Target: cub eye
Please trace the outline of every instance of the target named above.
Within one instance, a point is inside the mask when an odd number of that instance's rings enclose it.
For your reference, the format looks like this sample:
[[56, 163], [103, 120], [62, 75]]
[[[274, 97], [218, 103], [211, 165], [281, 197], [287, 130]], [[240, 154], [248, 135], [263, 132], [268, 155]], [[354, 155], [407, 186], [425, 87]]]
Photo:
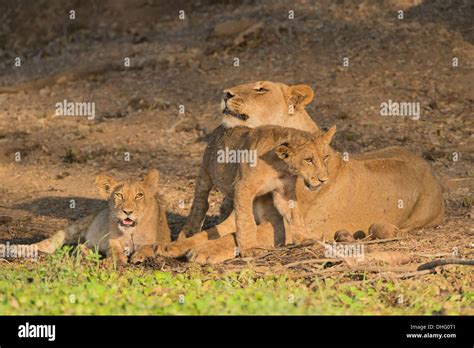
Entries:
[[135, 197], [136, 200], [138, 200], [142, 198], [143, 198], [144, 194], [142, 193], [137, 193]]
[[327, 156], [324, 156], [324, 161], [327, 161], [329, 157], [329, 155], [325, 155]]
[[115, 197], [119, 199], [123, 199], [123, 197], [122, 193], [115, 193]]
[[261, 94], [262, 94], [266, 92], [268, 92], [268, 90], [262, 87], [259, 88], [254, 90], [258, 93]]
[[313, 163], [313, 159], [311, 158], [308, 158], [304, 159], [305, 162], [309, 164], [312, 164]]

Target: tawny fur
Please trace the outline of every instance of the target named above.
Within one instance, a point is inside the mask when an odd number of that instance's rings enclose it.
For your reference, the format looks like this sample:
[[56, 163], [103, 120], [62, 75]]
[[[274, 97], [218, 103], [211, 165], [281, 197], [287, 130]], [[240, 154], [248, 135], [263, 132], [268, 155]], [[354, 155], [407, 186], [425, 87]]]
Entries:
[[[170, 232], [166, 218], [166, 213], [164, 201], [158, 194], [158, 183], [159, 173], [155, 170], [151, 170], [143, 180], [137, 180], [115, 181], [112, 177], [105, 175], [99, 175], [96, 179], [96, 184], [102, 197], [108, 200], [108, 208], [104, 209], [98, 213], [87, 217], [67, 227], [66, 231], [59, 231], [50, 238], [35, 244], [40, 252], [51, 253], [63, 245], [84, 242], [87, 248], [97, 248], [100, 252], [108, 257], [113, 258], [119, 263], [126, 263], [129, 255], [132, 263], [142, 262], [146, 257], [154, 257], [155, 249], [163, 246], [170, 242]], [[131, 218], [136, 224], [132, 227], [123, 226], [120, 222], [126, 218]]]
[[[322, 164], [318, 160], [319, 151], [326, 151], [326, 148], [335, 132], [335, 126], [325, 135], [318, 131], [313, 134], [304, 131], [276, 126], [264, 126], [254, 129], [250, 129], [242, 139], [244, 148], [257, 153], [257, 160], [253, 163], [240, 163], [234, 180], [234, 192], [229, 192], [229, 196], [234, 195], [234, 208], [236, 220], [236, 231], [237, 243], [243, 256], [253, 252], [248, 250], [258, 246], [257, 229], [253, 211], [253, 203], [256, 197], [271, 193], [275, 207], [284, 219], [286, 233], [285, 238], [287, 244], [300, 241], [307, 236], [303, 219], [299, 209], [295, 191], [297, 178], [302, 178], [308, 191], [320, 189], [327, 179], [327, 172]], [[325, 157], [326, 153], [320, 156]], [[258, 211], [255, 215], [259, 215]]]
[[[233, 195], [228, 196], [233, 190], [231, 188], [237, 165], [217, 163], [217, 149], [236, 149], [242, 148], [243, 142], [241, 137], [245, 136], [248, 128], [253, 128], [264, 125], [278, 125], [313, 132], [319, 129], [305, 110], [305, 106], [311, 102], [314, 96], [313, 90], [308, 85], [301, 85], [289, 86], [282, 83], [276, 83], [268, 81], [259, 81], [259, 82], [241, 85], [224, 90], [224, 98], [222, 102], [223, 119], [222, 124], [211, 135], [209, 144], [205, 151], [200, 171], [196, 181], [196, 185], [194, 199], [190, 214], [185, 225], [182, 230], [178, 239], [182, 239], [200, 231], [208, 209], [208, 198], [210, 190], [215, 186], [222, 190], [225, 197], [221, 212], [224, 217], [232, 212]], [[246, 120], [236, 117], [235, 114], [247, 116]], [[230, 138], [227, 133], [233, 134]]]
[[[332, 239], [336, 231], [341, 230], [355, 231], [359, 230], [368, 231], [370, 225], [376, 223], [406, 231], [417, 228], [435, 226], [442, 223], [444, 218], [444, 207], [441, 187], [435, 178], [428, 163], [412, 153], [402, 148], [394, 147], [363, 154], [350, 156], [349, 161], [344, 161], [339, 153], [329, 147], [327, 165], [328, 178], [323, 187], [316, 192], [306, 191], [302, 182], [298, 181], [296, 187], [299, 208], [302, 213], [306, 227], [308, 239], [323, 238]], [[230, 234], [236, 231], [234, 212], [224, 222], [210, 229], [185, 240], [170, 244], [165, 250], [171, 257], [188, 252], [191, 260], [203, 263], [216, 263], [235, 257], [236, 239]], [[272, 247], [282, 240], [281, 234], [284, 230], [280, 213], [275, 209], [271, 196], [265, 195], [255, 199], [253, 210], [258, 225], [257, 234], [258, 244], [263, 247]], [[220, 165], [212, 157], [213, 153], [209, 153], [207, 160], [203, 162], [203, 168], [207, 168], [211, 182], [226, 195], [230, 195], [234, 186], [232, 179], [235, 175], [233, 165]], [[240, 127], [224, 131], [217, 129], [221, 136], [213, 139], [212, 148], [216, 151], [227, 146], [237, 148], [250, 130]], [[322, 164], [325, 158], [318, 158]]]

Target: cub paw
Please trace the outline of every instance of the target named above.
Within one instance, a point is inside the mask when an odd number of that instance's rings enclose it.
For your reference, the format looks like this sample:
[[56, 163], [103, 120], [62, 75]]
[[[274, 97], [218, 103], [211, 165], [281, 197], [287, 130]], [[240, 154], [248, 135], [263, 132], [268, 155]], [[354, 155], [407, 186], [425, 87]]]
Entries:
[[153, 258], [155, 257], [155, 253], [153, 250], [152, 246], [142, 246], [138, 251], [133, 254], [130, 260], [130, 263], [134, 264], [138, 264], [142, 263], [148, 258]]
[[127, 264], [128, 262], [128, 253], [127, 255], [123, 246], [120, 242], [120, 241], [113, 239], [112, 238], [109, 242], [109, 246], [107, 251], [107, 255], [106, 259], [108, 264], [114, 264], [118, 266]]
[[125, 266], [128, 262], [128, 257], [123, 253], [108, 253], [107, 256], [104, 261], [105, 265], [111, 267], [115, 266], [117, 267], [121, 267]]

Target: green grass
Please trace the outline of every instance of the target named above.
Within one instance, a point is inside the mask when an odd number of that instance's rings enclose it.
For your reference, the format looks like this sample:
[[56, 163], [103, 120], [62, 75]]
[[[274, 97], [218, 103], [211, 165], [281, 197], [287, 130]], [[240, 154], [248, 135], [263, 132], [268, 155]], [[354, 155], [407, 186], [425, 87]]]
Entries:
[[144, 314], [167, 315], [260, 315], [333, 314], [337, 315], [350, 314], [473, 314], [473, 298], [471, 269], [458, 267], [446, 275], [431, 276], [436, 280], [408, 280], [392, 282], [383, 281], [354, 285], [338, 285], [338, 279], [315, 280], [312, 284], [301, 280], [292, 281], [286, 276], [275, 276], [257, 277], [250, 268], [237, 273], [219, 274], [211, 268], [203, 269], [199, 268], [187, 274], [175, 274], [139, 267], [128, 267], [119, 271], [104, 266], [97, 255], [91, 252], [85, 257], [71, 257], [67, 250], [63, 249], [39, 262], [16, 262], [0, 264], [0, 314], [55, 315], [71, 314], [120, 315]]

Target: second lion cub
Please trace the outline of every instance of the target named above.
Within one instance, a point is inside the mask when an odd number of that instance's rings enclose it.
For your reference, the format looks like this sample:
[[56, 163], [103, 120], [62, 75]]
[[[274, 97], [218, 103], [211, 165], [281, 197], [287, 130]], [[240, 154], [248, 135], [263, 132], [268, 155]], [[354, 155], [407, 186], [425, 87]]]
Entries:
[[256, 161], [252, 163], [240, 163], [237, 173], [234, 188], [234, 206], [236, 217], [236, 236], [241, 255], [245, 256], [253, 253], [252, 249], [258, 247], [257, 238], [257, 225], [254, 218], [253, 209], [253, 201], [257, 197], [271, 192], [275, 206], [283, 217], [285, 225], [286, 243], [300, 242], [306, 234], [304, 222], [298, 207], [295, 192], [297, 178], [301, 177], [304, 182], [305, 188], [311, 191], [319, 190], [328, 178], [326, 167], [319, 162], [327, 160], [328, 154], [319, 152], [329, 149], [329, 145], [336, 130], [335, 126], [331, 127], [327, 133], [319, 131], [311, 133], [294, 129], [275, 126], [264, 126], [250, 130], [247, 134], [246, 149], [257, 152]]

